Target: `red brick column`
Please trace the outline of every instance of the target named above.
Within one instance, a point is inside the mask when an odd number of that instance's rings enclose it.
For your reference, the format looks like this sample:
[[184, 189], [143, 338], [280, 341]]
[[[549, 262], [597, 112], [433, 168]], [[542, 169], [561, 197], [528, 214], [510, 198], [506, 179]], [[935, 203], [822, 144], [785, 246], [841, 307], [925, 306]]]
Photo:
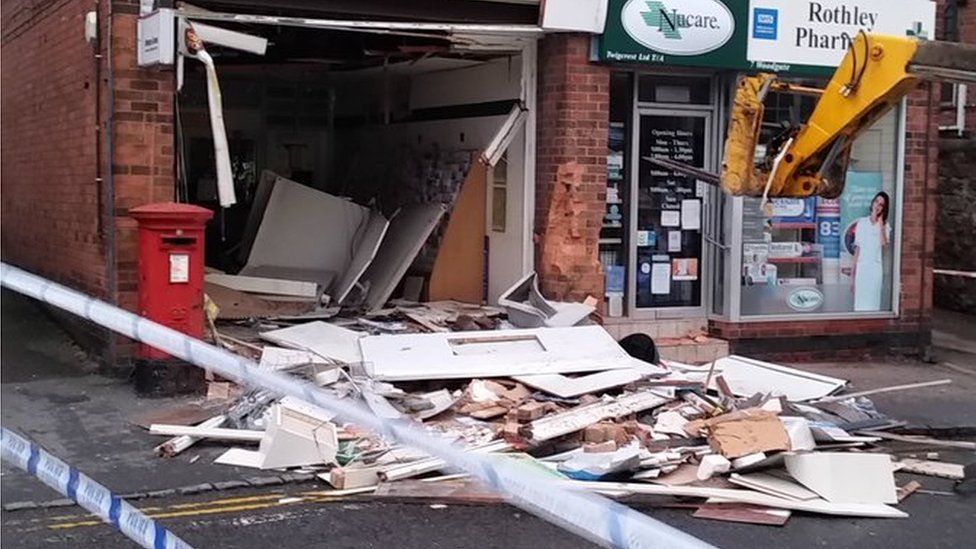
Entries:
[[139, 68], [136, 57], [137, 39], [136, 30], [139, 6], [136, 0], [115, 3], [113, 18], [112, 59], [114, 76], [113, 172], [115, 195], [114, 213], [115, 229], [115, 265], [117, 285], [116, 297], [120, 307], [136, 310], [138, 281], [138, 253], [135, 221], [127, 215], [131, 208], [154, 202], [173, 201], [175, 185], [175, 149], [174, 116], [175, 72], [172, 68]]
[[600, 298], [604, 290], [603, 274], [599, 263], [598, 242], [605, 206], [609, 102], [609, 69], [588, 62], [590, 37], [585, 35], [557, 34], [547, 36], [541, 41], [538, 62], [537, 171], [536, 194], [536, 270], [539, 274], [543, 293], [549, 298], [561, 300], [582, 300], [588, 295]]

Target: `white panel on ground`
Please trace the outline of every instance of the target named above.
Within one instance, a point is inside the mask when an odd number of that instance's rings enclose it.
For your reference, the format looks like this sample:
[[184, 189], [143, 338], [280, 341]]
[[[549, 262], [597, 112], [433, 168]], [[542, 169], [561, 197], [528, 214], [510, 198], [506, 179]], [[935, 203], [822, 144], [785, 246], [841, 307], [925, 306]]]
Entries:
[[884, 454], [825, 452], [803, 454], [785, 455], [785, 463], [787, 471], [802, 484], [828, 501], [834, 503], [898, 503], [893, 474], [891, 456]]
[[386, 381], [490, 377], [551, 373], [561, 373], [630, 368], [646, 364], [629, 356], [600, 325], [581, 327], [519, 330], [368, 336], [360, 340], [365, 368], [371, 377]]

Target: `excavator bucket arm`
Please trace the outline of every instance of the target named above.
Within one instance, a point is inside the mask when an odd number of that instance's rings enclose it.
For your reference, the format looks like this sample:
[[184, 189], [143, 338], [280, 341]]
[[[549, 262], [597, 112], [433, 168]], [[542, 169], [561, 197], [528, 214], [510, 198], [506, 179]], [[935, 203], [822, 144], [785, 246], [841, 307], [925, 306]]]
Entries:
[[[890, 110], [923, 80], [942, 79], [976, 82], [976, 45], [956, 43], [922, 41], [909, 37], [860, 33], [826, 87], [820, 91], [807, 88], [794, 89], [771, 74], [761, 74], [740, 79], [735, 95], [722, 164], [721, 185], [729, 193], [735, 195], [781, 197], [838, 196], [843, 189], [850, 149], [856, 138]], [[770, 89], [820, 95], [807, 121], [777, 143], [768, 147], [764, 161], [755, 166], [764, 97]]]

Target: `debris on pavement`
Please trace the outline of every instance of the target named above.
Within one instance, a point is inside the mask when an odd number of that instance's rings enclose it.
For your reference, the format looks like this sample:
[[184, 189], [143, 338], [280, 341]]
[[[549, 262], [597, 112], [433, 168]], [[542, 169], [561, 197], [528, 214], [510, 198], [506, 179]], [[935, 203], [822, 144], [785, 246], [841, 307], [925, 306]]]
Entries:
[[[218, 281], [230, 285], [216, 293], [218, 308], [229, 293], [246, 295], [249, 315], [216, 315], [212, 328], [220, 345], [259, 362], [260, 367], [307, 379], [337, 398], [360, 400], [382, 418], [419, 423], [433, 435], [447, 439], [470, 452], [517, 461], [538, 474], [614, 497], [647, 495], [693, 498], [696, 518], [782, 526], [794, 512], [861, 517], [902, 517], [907, 515], [893, 506], [912, 493], [925, 493], [918, 481], [896, 483], [896, 475], [910, 473], [963, 480], [963, 465], [941, 460], [931, 449], [967, 450], [974, 443], [898, 434], [905, 425], [877, 410], [867, 395], [894, 390], [915, 390], [944, 383], [911, 384], [843, 394], [846, 380], [740, 356], [728, 356], [705, 365], [663, 360], [653, 363], [631, 355], [598, 324], [588, 324], [592, 303], [560, 304], [542, 298], [534, 275], [525, 277], [508, 292], [501, 308], [449, 301], [425, 302], [378, 299], [368, 286], [352, 286], [348, 295], [359, 293], [361, 306], [331, 306], [321, 282], [329, 279], [320, 268], [318, 286], [302, 280], [275, 282], [265, 268], [247, 276], [211, 276], [208, 289]], [[295, 469], [315, 475], [336, 489], [329, 492], [438, 505], [505, 502], [463, 474], [454, 474], [446, 463], [351, 424], [308, 403], [214, 379], [204, 404], [146, 414], [136, 420], [155, 434], [173, 437], [156, 447], [158, 455], [173, 457], [196, 443], [228, 447], [216, 463], [256, 469]], [[383, 296], [396, 281], [362, 267], [383, 254], [363, 253], [362, 264], [337, 271], [341, 278], [384, 280]], [[399, 270], [416, 243], [402, 242], [390, 258]], [[254, 299], [286, 304], [262, 309]], [[388, 234], [377, 229], [371, 250]]]

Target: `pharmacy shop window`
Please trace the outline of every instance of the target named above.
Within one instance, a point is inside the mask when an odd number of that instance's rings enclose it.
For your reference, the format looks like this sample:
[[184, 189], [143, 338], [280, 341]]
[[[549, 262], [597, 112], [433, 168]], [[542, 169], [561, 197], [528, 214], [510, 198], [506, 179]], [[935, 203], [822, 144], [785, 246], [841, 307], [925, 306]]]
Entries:
[[[740, 317], [791, 316], [814, 314], [875, 314], [893, 311], [895, 247], [896, 189], [899, 142], [903, 134], [899, 124], [899, 111], [897, 107], [864, 132], [853, 144], [843, 193], [837, 198], [774, 199], [772, 211], [763, 211], [758, 198], [743, 198], [742, 235], [742, 257]], [[764, 143], [809, 117], [815, 100], [808, 96], [773, 93], [767, 99], [760, 143]], [[805, 85], [821, 85], [817, 81]]]

